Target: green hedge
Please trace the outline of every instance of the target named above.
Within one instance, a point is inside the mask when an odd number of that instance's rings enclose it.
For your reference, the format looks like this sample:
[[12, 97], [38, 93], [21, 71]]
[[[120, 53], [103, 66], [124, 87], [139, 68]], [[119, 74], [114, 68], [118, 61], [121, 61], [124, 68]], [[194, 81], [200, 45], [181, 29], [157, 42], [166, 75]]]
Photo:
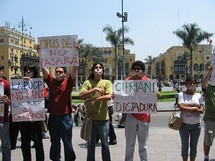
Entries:
[[160, 96], [159, 96], [158, 100], [163, 99], [175, 98], [176, 93], [172, 91], [168, 91], [166, 92], [160, 92]]

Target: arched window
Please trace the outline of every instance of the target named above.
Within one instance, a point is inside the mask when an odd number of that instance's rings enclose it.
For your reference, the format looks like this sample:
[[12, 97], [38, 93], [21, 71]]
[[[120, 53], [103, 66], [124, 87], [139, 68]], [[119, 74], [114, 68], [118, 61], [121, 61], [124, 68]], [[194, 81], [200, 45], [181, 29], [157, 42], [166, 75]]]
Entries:
[[204, 71], [204, 64], [202, 62], [199, 66], [199, 70], [202, 71]]
[[196, 62], [194, 65], [194, 71], [198, 71], [198, 64]]

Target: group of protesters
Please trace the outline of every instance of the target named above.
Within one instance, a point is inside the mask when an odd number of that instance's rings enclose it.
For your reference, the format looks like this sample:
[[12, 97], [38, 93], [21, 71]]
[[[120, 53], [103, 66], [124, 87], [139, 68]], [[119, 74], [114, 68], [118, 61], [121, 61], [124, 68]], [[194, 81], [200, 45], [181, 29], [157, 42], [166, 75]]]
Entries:
[[[77, 66], [70, 66], [68, 72], [66, 67], [56, 67], [53, 74], [46, 68], [42, 67], [43, 78], [47, 85], [49, 90], [48, 113], [49, 113], [48, 124], [51, 144], [49, 156], [50, 160], [57, 161], [61, 161], [61, 140], [63, 141], [64, 149], [64, 155], [65, 161], [76, 161], [76, 155], [72, 143], [72, 137], [73, 119], [71, 113], [73, 112], [71, 95], [77, 73]], [[102, 161], [111, 161], [111, 156], [109, 148], [109, 143], [108, 139], [110, 128], [109, 102], [114, 99], [112, 84], [112, 81], [104, 79], [104, 67], [102, 63], [94, 63], [91, 69], [91, 73], [89, 79], [84, 82], [81, 88], [80, 94], [80, 98], [85, 100], [84, 103], [86, 110], [85, 117], [93, 115], [91, 138], [87, 143], [87, 161], [95, 161], [95, 151], [97, 139], [101, 139], [102, 153]], [[179, 106], [182, 112], [183, 123], [179, 131], [182, 143], [182, 153], [181, 153], [183, 161], [186, 161], [188, 157], [188, 146], [191, 145], [190, 160], [194, 161], [196, 157], [196, 146], [198, 141], [198, 137], [200, 133], [199, 119], [204, 110], [202, 98], [200, 95], [195, 95], [195, 101], [191, 103], [192, 97], [195, 93], [195, 78], [188, 78], [186, 81], [187, 90], [179, 95]], [[149, 135], [150, 113], [127, 113], [125, 116], [125, 136], [126, 140], [125, 161], [133, 161], [136, 137], [138, 139], [139, 149], [139, 156], [141, 161], [147, 161], [147, 142]], [[41, 121], [24, 121], [19, 123], [21, 138], [21, 148], [24, 161], [32, 161], [30, 144], [33, 136], [36, 153], [36, 161], [44, 161], [45, 157], [42, 138], [42, 134]], [[10, 88], [10, 82], [2, 78], [4, 69], [0, 66], [0, 80], [4, 85], [4, 91], [0, 98], [4, 104], [4, 115], [0, 117], [0, 138], [2, 142], [2, 161], [11, 161], [11, 147], [9, 131], [9, 117], [8, 119], [9, 107], [11, 105]], [[150, 80], [145, 74], [145, 64], [141, 61], [134, 61], [131, 68], [133, 74], [125, 80]], [[205, 157], [205, 161], [208, 161], [208, 155], [212, 142], [208, 135], [208, 131], [214, 133], [214, 119], [210, 120], [210, 114], [206, 112], [206, 128], [204, 144]], [[39, 74], [38, 69], [34, 66], [26, 65], [24, 69], [24, 75], [22, 79], [28, 80], [41, 77]], [[210, 68], [209, 72], [202, 84], [203, 89], [207, 94], [206, 84], [211, 75], [212, 68]], [[214, 107], [208, 95], [205, 95], [206, 104], [207, 103]], [[194, 140], [189, 144], [188, 142], [189, 134]], [[156, 96], [160, 96], [158, 92]], [[214, 111], [211, 107], [210, 111]], [[194, 135], [190, 132], [193, 131]]]

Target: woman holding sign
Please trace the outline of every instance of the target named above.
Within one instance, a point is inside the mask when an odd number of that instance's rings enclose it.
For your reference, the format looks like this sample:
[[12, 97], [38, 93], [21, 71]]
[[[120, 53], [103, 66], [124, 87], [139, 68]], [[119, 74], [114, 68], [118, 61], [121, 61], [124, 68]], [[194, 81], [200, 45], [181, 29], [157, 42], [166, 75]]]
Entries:
[[[147, 143], [149, 132], [150, 115], [149, 113], [143, 114], [132, 114], [128, 113], [126, 117], [125, 126], [126, 147], [125, 160], [126, 161], [133, 161], [134, 149], [136, 139], [136, 135], [138, 138], [139, 148], [139, 152], [140, 160], [143, 161], [147, 161]], [[128, 77], [127, 80], [149, 80], [144, 73], [145, 69], [145, 66], [143, 62], [141, 61], [135, 61], [132, 65], [131, 70], [132, 68], [132, 76]]]
[[85, 99], [86, 111], [86, 117], [93, 116], [93, 123], [92, 127], [91, 138], [89, 142], [88, 140], [87, 151], [87, 161], [95, 161], [95, 147], [97, 136], [98, 136], [101, 141], [102, 149], [102, 160], [105, 161], [109, 161], [111, 160], [110, 155], [108, 139], [109, 129], [109, 120], [108, 105], [108, 101], [111, 100], [112, 96], [112, 83], [108, 80], [104, 80], [103, 78], [104, 72], [104, 68], [102, 64], [100, 63], [94, 63], [93, 67], [91, 68], [91, 72], [90, 79], [85, 81], [82, 87], [80, 94], [80, 98]]
[[[32, 160], [31, 155], [31, 145], [30, 145], [32, 138], [33, 138], [35, 150], [36, 152], [36, 161], [44, 161], [45, 157], [44, 155], [44, 151], [42, 139], [42, 134], [41, 121], [23, 121], [25, 122], [20, 122], [21, 143], [21, 148], [23, 156], [23, 160], [26, 161], [30, 161]], [[31, 78], [40, 78], [39, 72], [37, 67], [29, 64], [24, 67], [24, 79], [28, 80]]]

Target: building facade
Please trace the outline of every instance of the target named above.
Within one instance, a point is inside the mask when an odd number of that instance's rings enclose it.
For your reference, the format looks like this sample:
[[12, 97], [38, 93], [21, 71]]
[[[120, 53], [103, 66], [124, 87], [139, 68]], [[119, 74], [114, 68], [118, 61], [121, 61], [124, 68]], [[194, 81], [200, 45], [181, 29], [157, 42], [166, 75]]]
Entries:
[[[163, 80], [161, 81], [168, 80], [184, 80], [186, 77], [190, 75], [190, 63], [189, 56], [188, 57], [184, 57], [185, 53], [189, 54], [189, 50], [183, 46], [174, 46], [170, 48], [164, 53], [155, 58], [155, 62], [152, 65], [152, 76], [155, 78]], [[202, 45], [198, 45], [196, 49], [196, 50], [193, 51], [193, 65], [192, 70], [193, 68], [193, 76], [201, 81], [203, 79], [207, 72], [208, 67], [211, 63], [211, 59], [212, 45], [208, 44], [204, 44]]]
[[35, 40], [30, 34], [26, 34], [23, 30], [20, 32], [13, 28], [10, 28], [10, 24], [6, 22], [5, 25], [0, 27], [0, 65], [5, 67], [4, 68], [4, 75], [9, 79], [11, 75], [16, 73], [20, 75], [23, 75], [23, 69], [26, 64], [33, 64], [39, 67], [39, 56], [36, 50]]

